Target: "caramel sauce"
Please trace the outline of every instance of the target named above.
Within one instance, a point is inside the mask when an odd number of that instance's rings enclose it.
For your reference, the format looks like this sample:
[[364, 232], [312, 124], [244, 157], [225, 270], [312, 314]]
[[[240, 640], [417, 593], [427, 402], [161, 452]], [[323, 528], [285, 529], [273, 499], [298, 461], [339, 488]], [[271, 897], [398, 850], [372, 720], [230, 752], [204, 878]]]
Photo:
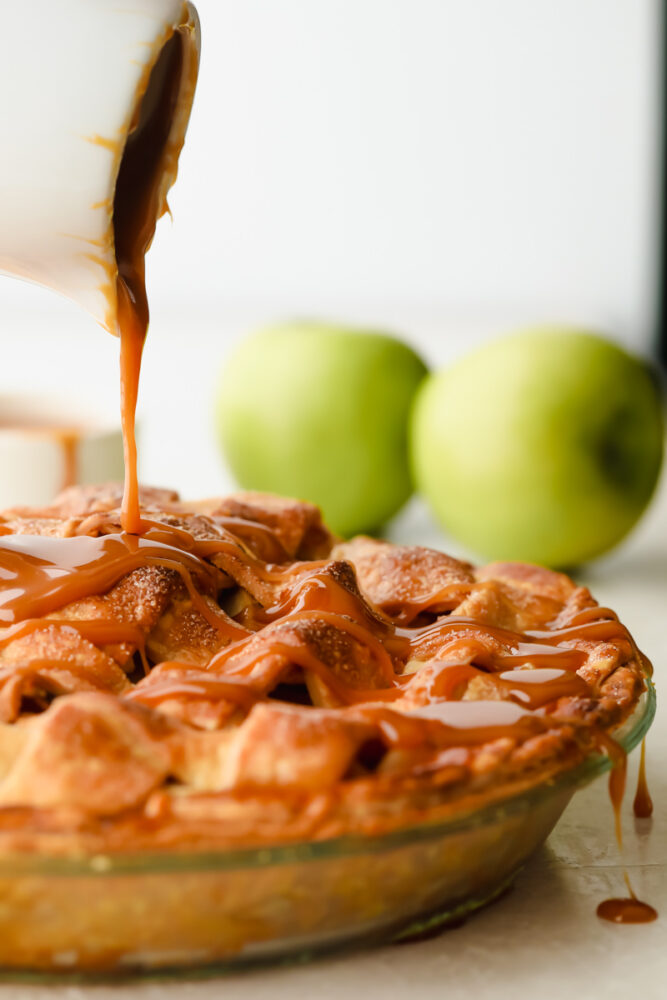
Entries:
[[258, 522], [227, 516], [217, 516], [216, 523], [228, 530], [242, 542], [249, 541], [260, 554], [263, 561], [278, 563], [287, 558], [287, 553], [275, 534], [265, 525]]
[[446, 662], [439, 665], [437, 670], [429, 679], [426, 687], [426, 691], [429, 702], [437, 699], [450, 700], [457, 699], [462, 696], [471, 680], [478, 676], [480, 672], [478, 668], [466, 662], [461, 663], [453, 662]]
[[481, 702], [465, 701], [448, 702], [444, 701], [413, 710], [407, 715], [388, 707], [369, 705], [359, 706], [354, 713], [379, 725], [385, 739], [390, 745], [403, 748], [421, 747], [425, 744], [436, 748], [465, 747], [477, 745], [506, 737], [524, 740], [545, 731], [547, 724], [544, 720], [510, 702], [498, 701]]
[[119, 277], [118, 286], [118, 314], [120, 333], [121, 397], [121, 417], [124, 451], [125, 480], [122, 507], [122, 527], [127, 533], [140, 534], [142, 525], [139, 508], [136, 432], [135, 425], [141, 360], [147, 328], [147, 318], [144, 323], [137, 313], [131, 300], [129, 289]]
[[[624, 869], [624, 879], [628, 892], [628, 897], [607, 899], [599, 904], [596, 911], [599, 918], [617, 923], [644, 923], [654, 921], [659, 916], [653, 907], [637, 898], [632, 886], [627, 869]], [[599, 742], [612, 759], [612, 768], [609, 779], [609, 793], [614, 812], [616, 841], [621, 855], [623, 850], [623, 841], [621, 817], [621, 808], [624, 796], [627, 772], [627, 755], [620, 745], [605, 733], [598, 733]]]
[[[586, 624], [554, 632], [514, 632], [510, 630], [477, 622], [465, 617], [449, 615], [428, 626], [412, 630], [401, 629], [399, 634], [408, 639], [412, 655], [417, 658], [431, 647], [440, 645], [445, 635], [475, 636], [470, 641], [477, 642], [481, 631], [491, 639], [490, 648], [480, 647], [479, 660], [487, 669], [506, 669], [510, 667], [530, 664], [536, 667], [554, 668], [575, 671], [586, 661], [586, 654], [579, 650], [565, 646], [558, 647], [558, 640], [586, 639], [586, 631], [590, 626]], [[494, 653], [492, 648], [495, 644], [504, 647], [502, 653]]]
[[564, 697], [589, 697], [591, 693], [590, 687], [577, 673], [566, 669], [539, 667], [535, 669], [515, 669], [501, 672], [493, 677], [493, 683], [508, 691], [511, 697], [518, 702], [534, 710]]
[[[397, 688], [367, 690], [360, 688], [356, 688], [329, 668], [309, 649], [291, 633], [286, 632], [271, 640], [270, 649], [270, 656], [282, 656], [291, 663], [313, 673], [322, 680], [338, 699], [344, 704], [354, 704], [360, 702], [379, 701], [398, 698], [401, 692]], [[259, 650], [250, 650], [247, 656], [237, 656], [240, 650], [230, 647], [211, 661], [209, 669], [223, 669], [227, 661], [234, 657], [236, 661], [229, 671], [224, 671], [226, 676], [253, 679], [266, 660], [267, 654], [266, 648]]]
[[118, 270], [116, 283], [118, 328], [120, 333], [121, 411], [125, 456], [125, 485], [122, 506], [122, 528], [129, 533], [138, 534], [141, 530], [138, 488], [135, 420], [141, 361], [148, 326], [149, 314], [145, 283], [145, 255], [153, 239], [157, 221], [165, 208], [161, 184], [169, 151], [169, 138], [177, 107], [184, 66], [184, 44], [182, 32], [177, 29], [163, 47], [153, 69], [124, 148], [116, 185], [113, 212], [115, 251]]
[[115, 645], [125, 643], [139, 647], [144, 645], [144, 634], [139, 626], [119, 621], [97, 619], [93, 620], [63, 619], [56, 618], [48, 619], [25, 619], [17, 624], [0, 629], [0, 650], [13, 641], [26, 637], [32, 633], [50, 628], [75, 630], [81, 637], [96, 645]]
[[27, 535], [1, 536], [0, 541], [0, 572], [4, 585], [0, 591], [0, 623], [12, 624], [47, 615], [77, 600], [105, 592], [130, 572], [144, 566], [165, 565], [169, 568], [180, 567], [198, 577], [204, 586], [215, 592], [217, 577], [216, 569], [186, 551], [151, 540], [150, 535], [136, 536], [123, 533], [98, 537], [78, 536], [67, 538]]
[[609, 777], [608, 784], [609, 795], [614, 814], [615, 824], [615, 833], [618, 846], [621, 853], [623, 848], [622, 823], [621, 809], [624, 798], [627, 774], [627, 755], [623, 749], [614, 739], [604, 732], [597, 732], [597, 738], [600, 745], [611, 759], [612, 766]]
[[[188, 676], [195, 672], [191, 664], [169, 664], [169, 670], [155, 668], [151, 674], [151, 684], [146, 686], [139, 685], [125, 697], [150, 707], [157, 707], [165, 701], [175, 697], [218, 701], [227, 700], [248, 711], [259, 701], [263, 699], [263, 695], [241, 679], [230, 679], [212, 676]], [[174, 669], [178, 666], [186, 673], [184, 677]]]
[[599, 904], [596, 913], [602, 919], [616, 923], [625, 924], [648, 923], [656, 920], [658, 916], [657, 912], [651, 905], [640, 900], [633, 896], [627, 898], [610, 898]]
[[[370, 698], [378, 701], [399, 699], [411, 677], [402, 673], [403, 665], [421, 654], [425, 632], [430, 642], [447, 640], [446, 655], [451, 660], [460, 648], [467, 672], [488, 674], [490, 681], [514, 702], [535, 710], [565, 697], [589, 696], [590, 688], [575, 671], [582, 661], [581, 651], [545, 642], [545, 633], [521, 633], [477, 623], [475, 639], [469, 638], [471, 620], [446, 616], [424, 629], [397, 629], [379, 617], [373, 617], [358, 596], [324, 570], [325, 563], [314, 563], [307, 577], [294, 573], [294, 567], [268, 569], [267, 575], [284, 585], [280, 605], [266, 611], [267, 623], [279, 619], [282, 627], [308, 621], [333, 626], [369, 652], [383, 678], [385, 689], [362, 692], [333, 673], [288, 632], [278, 626], [270, 649], [318, 675], [342, 702], [351, 705]], [[180, 574], [195, 608], [229, 643], [211, 660], [208, 669], [221, 673], [230, 663], [233, 674], [251, 676], [267, 649], [258, 652], [251, 646], [254, 634], [207, 603], [199, 590], [215, 595], [221, 574], [207, 559], [218, 553], [229, 554], [255, 572], [258, 560], [232, 537], [199, 541], [182, 528], [145, 520], [140, 535], [113, 532], [94, 537], [79, 534], [69, 538], [23, 535], [0, 535], [0, 561], [3, 586], [0, 592], [0, 622], [12, 627], [0, 644], [19, 636], [15, 629], [34, 627], [30, 623], [85, 597], [106, 592], [131, 571], [144, 566], [159, 566]], [[455, 676], [445, 674], [432, 682], [432, 695], [445, 699]], [[588, 632], [590, 622], [565, 629], [567, 642]], [[111, 630], [107, 643], [137, 639]], [[614, 767], [612, 782], [621, 782], [621, 767]], [[485, 633], [496, 646], [483, 644]], [[84, 633], [84, 623], [72, 623]]]
[[642, 743], [637, 786], [633, 806], [634, 815], [638, 818], [646, 819], [651, 817], [653, 812], [653, 802], [648, 787], [646, 775], [645, 746], [645, 739]]

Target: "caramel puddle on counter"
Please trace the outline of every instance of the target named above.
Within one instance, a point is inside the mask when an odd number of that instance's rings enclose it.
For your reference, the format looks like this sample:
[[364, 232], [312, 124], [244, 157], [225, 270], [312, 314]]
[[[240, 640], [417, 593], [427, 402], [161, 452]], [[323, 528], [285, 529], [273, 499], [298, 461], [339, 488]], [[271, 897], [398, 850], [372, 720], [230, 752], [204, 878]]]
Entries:
[[[612, 922], [622, 924], [648, 923], [657, 919], [658, 913], [650, 904], [638, 899], [632, 887], [627, 869], [624, 868], [623, 876], [628, 892], [628, 897], [606, 899], [598, 905], [596, 912], [599, 918]], [[621, 747], [608, 736], [605, 740], [605, 747], [612, 761], [612, 770], [609, 780], [609, 793], [614, 811], [616, 839], [621, 854], [623, 849], [621, 818], [621, 808], [626, 784], [627, 756]], [[652, 812], [652, 805], [645, 778], [645, 745], [643, 741], [637, 795], [635, 799], [635, 814], [639, 815], [636, 811], [637, 797], [645, 789], [646, 798], [640, 798], [641, 805], [649, 804]]]

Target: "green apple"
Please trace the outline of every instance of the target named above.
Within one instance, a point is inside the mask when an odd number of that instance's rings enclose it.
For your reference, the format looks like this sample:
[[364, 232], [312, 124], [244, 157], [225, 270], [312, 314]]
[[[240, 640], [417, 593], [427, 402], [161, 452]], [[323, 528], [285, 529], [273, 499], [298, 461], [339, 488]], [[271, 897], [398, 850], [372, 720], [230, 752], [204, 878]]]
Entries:
[[537, 562], [556, 567], [574, 566], [608, 551], [632, 528], [648, 503], [658, 479], [663, 449], [662, 405], [657, 381], [643, 362], [602, 337], [589, 332], [548, 328], [525, 331], [490, 343], [425, 381], [417, 397], [411, 428], [411, 446], [416, 482], [444, 527], [468, 548], [487, 558]]
[[407, 444], [408, 414], [417, 388], [426, 373], [425, 365], [412, 349], [392, 336], [313, 322], [299, 322], [268, 328], [244, 340], [224, 367], [218, 395], [217, 420], [221, 444], [231, 470], [242, 487], [295, 496], [319, 504], [330, 527], [343, 536], [376, 530], [402, 506], [413, 491]]

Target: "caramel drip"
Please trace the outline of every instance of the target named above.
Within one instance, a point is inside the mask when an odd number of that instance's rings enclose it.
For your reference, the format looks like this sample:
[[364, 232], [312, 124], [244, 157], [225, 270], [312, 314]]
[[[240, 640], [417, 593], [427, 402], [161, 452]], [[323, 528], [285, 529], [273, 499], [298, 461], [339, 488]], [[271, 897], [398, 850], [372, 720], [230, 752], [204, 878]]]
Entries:
[[609, 795], [614, 814], [616, 839], [620, 851], [622, 852], [623, 846], [621, 809], [625, 791], [627, 772], [627, 754], [617, 741], [603, 731], [598, 730], [595, 734], [600, 747], [606, 752], [610, 759], [612, 766], [609, 777], [608, 785]]
[[[616, 839], [621, 855], [623, 851], [623, 842], [621, 816], [621, 808], [624, 796], [627, 772], [627, 755], [621, 746], [607, 734], [598, 731], [596, 735], [601, 745], [610, 757], [612, 762], [612, 768], [609, 779], [609, 793], [614, 812]], [[597, 906], [597, 917], [616, 923], [644, 923], [654, 921], [659, 916], [653, 907], [637, 898], [632, 886], [627, 869], [624, 869], [624, 879], [628, 892], [628, 897], [606, 899]]]
[[645, 739], [642, 742], [637, 787], [633, 805], [634, 815], [639, 818], [648, 818], [652, 816], [653, 810], [653, 802], [648, 787], [646, 775], [645, 746]]

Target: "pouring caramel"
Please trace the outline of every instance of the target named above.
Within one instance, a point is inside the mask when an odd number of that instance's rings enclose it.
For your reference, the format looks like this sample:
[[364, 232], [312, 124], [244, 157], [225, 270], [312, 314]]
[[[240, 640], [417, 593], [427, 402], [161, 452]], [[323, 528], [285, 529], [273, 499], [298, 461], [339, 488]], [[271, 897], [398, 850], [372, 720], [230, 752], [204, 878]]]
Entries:
[[189, 113], [197, 75], [197, 58], [189, 39], [190, 24], [186, 22], [174, 30], [163, 46], [148, 79], [145, 91], [135, 111], [120, 163], [113, 202], [113, 226], [117, 272], [115, 285], [118, 330], [120, 337], [121, 407], [125, 460], [125, 484], [122, 505], [122, 527], [126, 531], [137, 535], [142, 528], [139, 508], [135, 419], [142, 355], [149, 322], [149, 312], [145, 280], [145, 256], [154, 237], [157, 221], [167, 210], [166, 189], [175, 178], [180, 147], [175, 147], [172, 135], [177, 115]]

